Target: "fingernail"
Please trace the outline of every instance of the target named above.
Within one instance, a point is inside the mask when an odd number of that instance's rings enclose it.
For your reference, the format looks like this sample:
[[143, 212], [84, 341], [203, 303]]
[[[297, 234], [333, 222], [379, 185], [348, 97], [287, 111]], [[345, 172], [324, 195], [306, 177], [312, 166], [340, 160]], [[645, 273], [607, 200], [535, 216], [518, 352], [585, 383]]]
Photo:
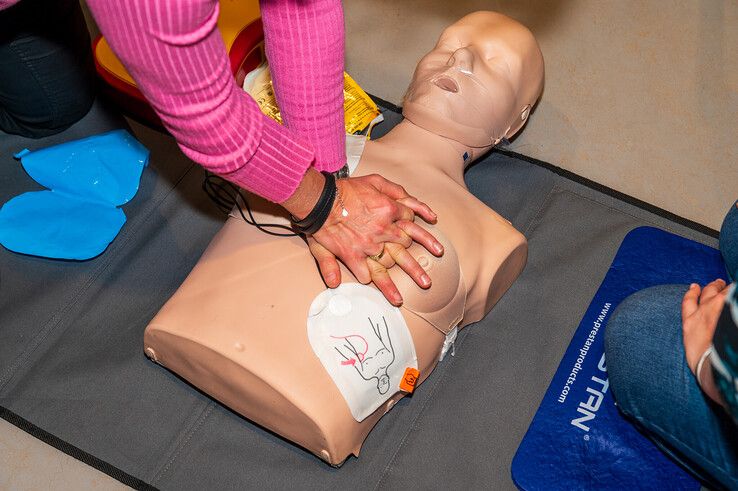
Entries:
[[430, 277], [426, 274], [422, 274], [424, 275], [421, 275], [420, 279], [423, 286], [428, 287], [431, 285], [431, 281]]
[[393, 297], [393, 304], [398, 307], [402, 305], [403, 301], [402, 297], [400, 296], [397, 296]]
[[327, 283], [331, 284], [335, 281], [336, 277], [335, 274], [331, 273], [332, 274], [327, 274], [325, 278], [326, 282]]
[[699, 285], [695, 283], [691, 283], [689, 288], [691, 289], [699, 286]]
[[440, 243], [436, 243], [434, 246], [434, 249], [437, 254], [442, 254], [444, 250], [442, 245]]

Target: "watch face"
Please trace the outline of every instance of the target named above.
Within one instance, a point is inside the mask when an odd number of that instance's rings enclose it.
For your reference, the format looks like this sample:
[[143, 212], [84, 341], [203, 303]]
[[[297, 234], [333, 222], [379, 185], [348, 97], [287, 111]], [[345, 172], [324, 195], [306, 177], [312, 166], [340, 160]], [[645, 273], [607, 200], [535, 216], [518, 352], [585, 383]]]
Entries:
[[334, 175], [337, 179], [341, 179], [349, 177], [349, 169], [348, 164], [343, 164], [345, 165], [338, 170], [333, 173]]

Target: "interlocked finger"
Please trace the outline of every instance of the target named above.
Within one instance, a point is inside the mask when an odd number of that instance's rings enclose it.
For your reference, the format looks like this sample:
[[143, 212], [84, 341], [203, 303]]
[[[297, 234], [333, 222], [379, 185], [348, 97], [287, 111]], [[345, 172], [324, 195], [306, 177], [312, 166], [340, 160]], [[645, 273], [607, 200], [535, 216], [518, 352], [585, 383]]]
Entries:
[[409, 197], [398, 200], [401, 203], [407, 206], [412, 209], [415, 214], [419, 216], [424, 220], [429, 223], [434, 223], [437, 221], [437, 217], [428, 205], [422, 202], [415, 197], [409, 196]]
[[387, 269], [379, 262], [373, 259], [367, 258], [366, 261], [371, 277], [372, 281], [383, 294], [393, 305], [398, 306], [402, 304], [402, 297], [399, 291], [389, 275]]
[[415, 216], [414, 212], [411, 208], [400, 202], [397, 202], [397, 212], [395, 218], [396, 221], [401, 220], [409, 221], [413, 221]]
[[[374, 237], [374, 241], [378, 242], [391, 243], [389, 242], [401, 244], [406, 248], [412, 246], [413, 238], [403, 230], [404, 229], [397, 224], [406, 223], [413, 223], [402, 220], [401, 221], [395, 222], [385, 227], [382, 232]], [[372, 247], [372, 252], [376, 247]], [[370, 256], [373, 254], [368, 254], [366, 255]]]
[[417, 242], [426, 248], [430, 252], [439, 258], [443, 253], [443, 246], [430, 232], [416, 223], [411, 221], [398, 221], [394, 224], [403, 231], [413, 241]]
[[[401, 245], [405, 248], [409, 248], [413, 242], [413, 238], [400, 227], [397, 222], [392, 225], [389, 231], [388, 236], [389, 236], [385, 242], [389, 242], [394, 243]], [[407, 223], [409, 222], [403, 221], [398, 222], [401, 223]]]
[[384, 241], [381, 245], [381, 249], [376, 253], [367, 255], [368, 259], [370, 259], [379, 263], [384, 256], [386, 251], [386, 249]]
[[351, 254], [346, 257], [342, 257], [341, 259], [348, 268], [354, 275], [359, 282], [363, 284], [367, 284], [372, 281], [371, 274], [366, 257], [357, 253], [355, 254]]
[[327, 249], [310, 236], [307, 240], [309, 249], [317, 262], [322, 276], [326, 284], [330, 288], [335, 288], [340, 284], [341, 276], [340, 269], [336, 257]]
[[407, 249], [398, 244], [392, 243], [387, 243], [386, 248], [391, 256], [392, 256], [396, 264], [412, 278], [418, 286], [425, 289], [431, 287], [431, 279], [415, 258], [410, 253]]
[[389, 242], [391, 243], [385, 243], [385, 253], [377, 262], [382, 265], [385, 269], [389, 269], [395, 265], [395, 261], [390, 251], [394, 246], [397, 246], [397, 244]]

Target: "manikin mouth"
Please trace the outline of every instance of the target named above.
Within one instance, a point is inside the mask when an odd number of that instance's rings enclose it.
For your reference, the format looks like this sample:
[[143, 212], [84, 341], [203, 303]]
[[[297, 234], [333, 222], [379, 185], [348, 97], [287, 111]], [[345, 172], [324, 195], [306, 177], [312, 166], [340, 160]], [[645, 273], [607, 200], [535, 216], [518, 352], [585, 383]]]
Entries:
[[457, 93], [459, 89], [458, 83], [453, 79], [445, 75], [436, 78], [431, 82], [443, 90], [454, 93]]

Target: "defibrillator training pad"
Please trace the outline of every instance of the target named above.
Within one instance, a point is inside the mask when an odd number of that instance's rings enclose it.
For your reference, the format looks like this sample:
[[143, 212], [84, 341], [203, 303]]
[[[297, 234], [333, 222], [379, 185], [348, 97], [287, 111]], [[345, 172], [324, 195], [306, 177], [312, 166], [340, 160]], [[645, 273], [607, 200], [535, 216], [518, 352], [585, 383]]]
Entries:
[[21, 162], [29, 176], [48, 190], [28, 192], [11, 199], [0, 208], [0, 244], [14, 252], [52, 258], [82, 260], [92, 258], [102, 253], [117, 235], [126, 221], [126, 216], [119, 207], [131, 200], [136, 194], [143, 169], [148, 162], [149, 151], [124, 129], [110, 132], [33, 151], [24, 150], [15, 155]]
[[360, 422], [371, 414], [393, 395], [399, 392], [404, 373], [409, 368], [417, 370], [417, 357], [412, 337], [399, 309], [390, 304], [376, 288], [356, 283], [345, 283], [336, 288], [323, 291], [312, 301], [307, 322], [309, 343], [345, 399], [354, 418]]

